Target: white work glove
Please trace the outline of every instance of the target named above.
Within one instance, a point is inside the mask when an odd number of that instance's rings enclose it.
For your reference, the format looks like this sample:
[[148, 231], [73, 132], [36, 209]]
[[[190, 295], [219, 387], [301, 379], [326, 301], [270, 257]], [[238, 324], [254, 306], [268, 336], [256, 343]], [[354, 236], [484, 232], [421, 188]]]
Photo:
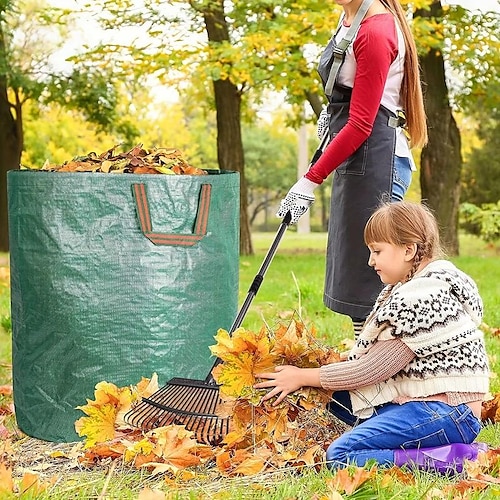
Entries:
[[329, 131], [330, 116], [327, 111], [326, 108], [323, 108], [318, 118], [317, 125], [317, 134], [319, 139], [323, 139], [325, 132]]
[[289, 191], [285, 198], [281, 201], [279, 209], [276, 215], [280, 218], [284, 218], [289, 211], [291, 216], [290, 224], [295, 224], [299, 219], [309, 208], [315, 200], [314, 189], [319, 185], [311, 181], [305, 177], [302, 177]]

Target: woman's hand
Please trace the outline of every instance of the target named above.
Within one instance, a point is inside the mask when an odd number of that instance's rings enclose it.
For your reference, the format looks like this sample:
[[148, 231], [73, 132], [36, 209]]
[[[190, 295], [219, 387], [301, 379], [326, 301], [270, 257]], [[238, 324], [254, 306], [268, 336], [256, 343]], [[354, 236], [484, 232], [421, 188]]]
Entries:
[[253, 386], [257, 389], [262, 389], [273, 388], [262, 398], [262, 402], [277, 396], [276, 401], [272, 404], [275, 406], [282, 402], [287, 395], [305, 386], [319, 387], [319, 368], [306, 368], [302, 369], [294, 366], [286, 365], [282, 365], [275, 368], [275, 372], [256, 374], [257, 378], [267, 379], [263, 382], [259, 382]]

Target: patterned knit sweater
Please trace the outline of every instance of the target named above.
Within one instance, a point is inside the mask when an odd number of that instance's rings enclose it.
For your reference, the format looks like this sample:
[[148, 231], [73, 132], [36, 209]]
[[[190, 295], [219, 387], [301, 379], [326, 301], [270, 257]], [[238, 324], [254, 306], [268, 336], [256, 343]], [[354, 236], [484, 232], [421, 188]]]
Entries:
[[386, 299], [386, 288], [380, 295], [356, 344], [349, 354], [349, 359], [354, 360], [362, 356], [378, 341], [398, 338], [415, 353], [415, 358], [405, 367], [387, 381], [351, 391], [351, 399], [354, 413], [361, 417], [369, 417], [373, 412], [373, 407], [384, 403], [406, 398], [421, 398], [437, 394], [454, 392], [487, 394], [489, 386], [489, 366], [482, 333], [478, 328], [482, 319], [483, 305], [476, 286], [472, 279], [458, 269], [449, 261], [437, 260], [430, 263], [409, 281], [395, 286]]

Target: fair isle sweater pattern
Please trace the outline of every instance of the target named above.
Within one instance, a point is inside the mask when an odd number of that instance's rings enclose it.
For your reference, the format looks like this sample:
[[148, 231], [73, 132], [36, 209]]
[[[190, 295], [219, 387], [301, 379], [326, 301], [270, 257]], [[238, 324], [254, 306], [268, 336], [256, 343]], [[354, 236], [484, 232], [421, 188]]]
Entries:
[[379, 297], [356, 344], [350, 352], [349, 359], [357, 359], [369, 350], [376, 342], [397, 338], [404, 342], [415, 354], [415, 358], [402, 370], [386, 381], [350, 392], [354, 413], [361, 417], [371, 416], [375, 406], [402, 398], [419, 398], [444, 393], [456, 392], [487, 393], [489, 386], [489, 369], [483, 334], [479, 328], [482, 320], [483, 305], [476, 285], [470, 277], [445, 260], [436, 260], [428, 265], [409, 281], [395, 286], [387, 298], [384, 289]]

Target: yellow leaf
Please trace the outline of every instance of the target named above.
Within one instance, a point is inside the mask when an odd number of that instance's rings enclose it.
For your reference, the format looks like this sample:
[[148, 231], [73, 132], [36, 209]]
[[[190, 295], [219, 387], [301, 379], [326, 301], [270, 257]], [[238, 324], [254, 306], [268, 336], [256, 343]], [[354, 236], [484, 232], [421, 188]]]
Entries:
[[149, 456], [153, 451], [155, 447], [154, 443], [153, 443], [148, 439], [146, 438], [134, 443], [127, 447], [124, 454], [124, 458], [125, 462], [129, 462], [135, 459], [139, 455], [144, 455]]
[[117, 412], [117, 408], [111, 404], [108, 403], [100, 406], [95, 406], [87, 405], [87, 407], [77, 407], [87, 414], [87, 417], [82, 417], [75, 422], [75, 429], [79, 436], [86, 436], [85, 448], [89, 448], [93, 446], [97, 443], [104, 442], [114, 438], [115, 434], [115, 421]]
[[270, 352], [272, 343], [264, 329], [256, 333], [238, 327], [231, 337], [226, 330], [220, 329], [215, 337], [217, 345], [211, 347], [212, 353], [222, 359], [225, 362], [217, 366], [213, 373], [215, 379], [220, 386], [221, 395], [228, 397], [248, 397], [258, 402], [261, 396], [252, 388], [256, 381], [254, 374], [273, 370], [277, 359]]
[[136, 386], [137, 393], [141, 397], [149, 397], [159, 389], [158, 382], [158, 377], [157, 373], [153, 373], [150, 380], [143, 377], [140, 382]]

